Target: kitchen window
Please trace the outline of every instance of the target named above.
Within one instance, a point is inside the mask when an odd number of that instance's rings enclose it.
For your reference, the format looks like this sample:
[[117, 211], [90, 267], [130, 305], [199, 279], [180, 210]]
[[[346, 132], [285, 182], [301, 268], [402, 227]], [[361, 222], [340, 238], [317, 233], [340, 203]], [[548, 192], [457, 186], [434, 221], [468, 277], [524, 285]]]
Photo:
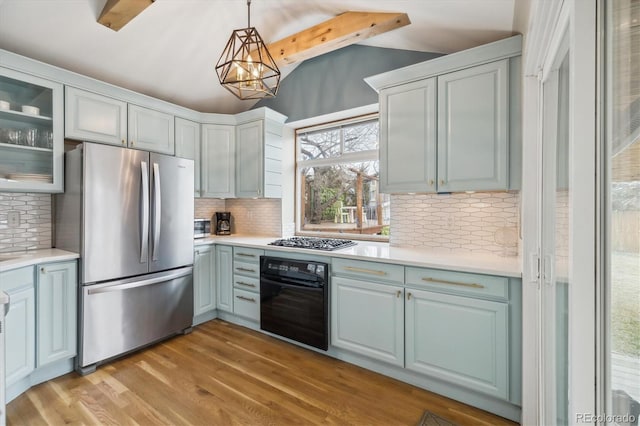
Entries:
[[378, 141], [379, 127], [377, 115], [370, 116], [301, 129], [296, 132], [297, 162], [296, 184], [298, 196], [297, 233], [303, 235], [335, 237], [346, 237], [354, 239], [387, 240], [389, 235], [390, 203], [389, 195], [379, 193], [379, 178]]

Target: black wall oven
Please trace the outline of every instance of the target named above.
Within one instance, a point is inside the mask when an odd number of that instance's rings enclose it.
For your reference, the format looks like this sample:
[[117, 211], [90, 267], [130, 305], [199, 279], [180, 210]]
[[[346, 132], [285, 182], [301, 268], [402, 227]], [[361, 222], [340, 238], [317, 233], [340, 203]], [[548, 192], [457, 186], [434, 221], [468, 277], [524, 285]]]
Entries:
[[324, 350], [328, 350], [328, 264], [314, 261], [306, 261], [265, 256], [261, 256], [260, 277], [260, 329]]

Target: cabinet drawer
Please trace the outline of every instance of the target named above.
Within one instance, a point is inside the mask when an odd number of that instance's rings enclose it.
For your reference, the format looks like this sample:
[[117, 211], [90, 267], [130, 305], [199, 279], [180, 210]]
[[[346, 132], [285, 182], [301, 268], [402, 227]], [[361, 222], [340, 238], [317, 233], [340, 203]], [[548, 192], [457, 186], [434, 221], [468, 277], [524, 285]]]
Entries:
[[233, 310], [236, 315], [251, 319], [256, 321], [260, 321], [260, 297], [258, 294], [238, 289], [234, 289], [233, 292], [234, 295]]
[[234, 259], [241, 262], [254, 263], [259, 263], [260, 256], [264, 255], [264, 250], [240, 247], [234, 247], [233, 251], [234, 255]]
[[338, 258], [332, 259], [332, 270], [333, 275], [343, 276], [364, 279], [368, 281], [376, 281], [402, 284], [404, 281], [404, 267], [400, 265], [395, 265], [375, 262], [351, 260]]
[[259, 293], [260, 289], [260, 283], [259, 278], [254, 278], [245, 276], [235, 275], [233, 281], [235, 289], [236, 288], [255, 293]]
[[469, 273], [446, 271], [424, 268], [406, 267], [406, 284], [435, 291], [493, 299], [507, 300], [509, 296], [508, 287], [509, 279], [504, 277]]
[[238, 274], [250, 277], [259, 278], [259, 263], [251, 263], [236, 261], [233, 262], [234, 268], [234, 274]]

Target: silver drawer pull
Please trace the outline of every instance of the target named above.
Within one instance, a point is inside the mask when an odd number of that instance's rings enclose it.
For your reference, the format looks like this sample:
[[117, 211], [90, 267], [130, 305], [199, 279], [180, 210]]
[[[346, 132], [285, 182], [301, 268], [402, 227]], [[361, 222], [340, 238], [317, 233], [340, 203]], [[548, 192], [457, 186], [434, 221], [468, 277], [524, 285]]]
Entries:
[[387, 275], [387, 272], [383, 271], [366, 269], [362, 268], [355, 267], [350, 267], [348, 266], [343, 268], [348, 271], [364, 273], [369, 274], [382, 276]]
[[437, 283], [453, 285], [468, 287], [481, 289], [485, 288], [485, 286], [480, 284], [474, 283], [466, 283], [444, 280], [438, 279], [438, 280], [428, 277], [426, 278], [422, 278], [423, 281], [431, 283]]
[[240, 253], [235, 253], [239, 256], [251, 257], [255, 258], [257, 256], [253, 254], [238, 252]]
[[236, 281], [236, 285], [237, 284], [249, 287], [256, 288], [256, 285], [251, 283], [247, 283], [240, 281]]
[[250, 298], [238, 295], [237, 294], [236, 298], [246, 301], [254, 303], [256, 303], [256, 300], [254, 298]]
[[256, 271], [254, 269], [250, 269], [241, 267], [237, 267], [236, 269], [237, 271], [250, 272], [255, 273]]

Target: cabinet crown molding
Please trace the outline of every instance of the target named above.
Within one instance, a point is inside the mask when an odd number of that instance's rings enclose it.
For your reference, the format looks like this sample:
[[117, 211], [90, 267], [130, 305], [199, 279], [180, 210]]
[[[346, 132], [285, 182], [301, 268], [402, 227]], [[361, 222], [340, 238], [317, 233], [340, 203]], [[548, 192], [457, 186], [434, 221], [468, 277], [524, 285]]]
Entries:
[[508, 38], [426, 61], [368, 77], [363, 80], [378, 92], [383, 89], [451, 72], [489, 62], [521, 55], [522, 47], [522, 35], [516, 35]]

